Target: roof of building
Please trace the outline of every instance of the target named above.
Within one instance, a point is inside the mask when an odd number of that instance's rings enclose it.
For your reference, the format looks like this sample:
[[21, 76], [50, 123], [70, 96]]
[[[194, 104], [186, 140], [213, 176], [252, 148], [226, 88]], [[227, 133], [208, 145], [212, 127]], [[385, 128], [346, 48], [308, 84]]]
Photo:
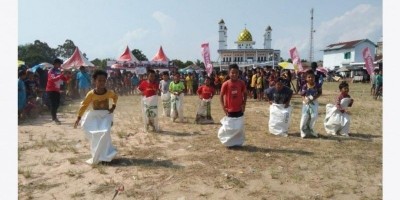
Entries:
[[336, 43], [328, 45], [323, 51], [337, 50], [342, 49], [346, 49], [353, 48], [358, 44], [365, 41], [365, 42], [369, 42], [374, 45], [377, 46], [373, 42], [368, 39], [363, 39], [359, 40], [356, 40], [344, 42]]
[[272, 30], [271, 26], [268, 26], [266, 30], [268, 31], [272, 31]]
[[253, 41], [252, 38], [252, 36], [250, 32], [245, 28], [239, 35], [238, 38], [238, 42], [247, 41]]
[[222, 18], [219, 23], [219, 24], [224, 23], [224, 20]]

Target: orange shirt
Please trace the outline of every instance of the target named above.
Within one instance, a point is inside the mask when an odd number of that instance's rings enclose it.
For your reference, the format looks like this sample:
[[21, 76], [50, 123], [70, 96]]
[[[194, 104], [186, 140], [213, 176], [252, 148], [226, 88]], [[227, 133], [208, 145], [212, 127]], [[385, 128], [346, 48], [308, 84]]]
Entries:
[[244, 82], [245, 81], [240, 80], [234, 81], [230, 80], [223, 82], [221, 89], [221, 94], [219, 95], [224, 95], [224, 104], [228, 111], [229, 112], [238, 112], [242, 111], [242, 106], [244, 102], [244, 98], [246, 94], [246, 86]]

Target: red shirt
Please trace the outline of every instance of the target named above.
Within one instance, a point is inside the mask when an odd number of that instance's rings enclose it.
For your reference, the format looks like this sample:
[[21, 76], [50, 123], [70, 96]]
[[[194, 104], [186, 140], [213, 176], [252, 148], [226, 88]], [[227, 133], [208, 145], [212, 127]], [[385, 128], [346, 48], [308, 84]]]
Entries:
[[46, 91], [51, 91], [60, 92], [60, 86], [64, 80], [66, 82], [71, 78], [67, 77], [66, 77], [62, 74], [61, 73], [59, 69], [58, 69], [53, 68], [48, 71], [48, 76], [47, 80]]
[[145, 97], [148, 97], [153, 96], [157, 94], [158, 86], [159, 85], [155, 82], [150, 82], [146, 80], [145, 81], [141, 81], [141, 82], [138, 87], [138, 89], [142, 92]]
[[225, 108], [226, 106], [228, 112], [238, 112], [242, 111], [242, 106], [244, 102], [244, 97], [246, 94], [246, 86], [244, 82], [245, 81], [239, 80], [235, 81], [229, 80], [223, 83], [221, 87], [221, 94], [219, 95], [224, 95], [224, 100]]
[[202, 99], [208, 99], [212, 98], [212, 95], [213, 97], [215, 91], [213, 87], [204, 85], [203, 85], [198, 88], [197, 93]]

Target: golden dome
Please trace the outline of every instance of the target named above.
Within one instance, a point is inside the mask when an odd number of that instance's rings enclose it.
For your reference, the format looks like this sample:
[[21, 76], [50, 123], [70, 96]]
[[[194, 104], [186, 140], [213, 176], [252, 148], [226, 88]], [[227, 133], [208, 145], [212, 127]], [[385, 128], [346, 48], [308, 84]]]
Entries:
[[252, 41], [252, 36], [250, 32], [245, 28], [240, 34], [238, 38], [239, 43], [240, 42], [247, 41]]

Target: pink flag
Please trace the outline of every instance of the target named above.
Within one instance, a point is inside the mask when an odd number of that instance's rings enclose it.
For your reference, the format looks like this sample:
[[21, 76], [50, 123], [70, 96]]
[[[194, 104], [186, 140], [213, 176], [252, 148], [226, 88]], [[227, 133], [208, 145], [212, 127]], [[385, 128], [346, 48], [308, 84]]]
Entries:
[[212, 72], [213, 68], [213, 66], [210, 59], [210, 56], [209, 43], [203, 43], [202, 45], [201, 43], [202, 50], [202, 54], [204, 61], [206, 71], [208, 76], [210, 76]]
[[303, 66], [302, 68], [301, 60], [297, 51], [296, 47], [293, 47], [293, 48], [289, 50], [290, 55], [292, 60], [292, 63], [296, 66], [297, 66], [298, 71], [303, 71]]
[[362, 54], [363, 52], [363, 57], [365, 62], [365, 66], [368, 73], [370, 76], [372, 73], [374, 68], [373, 64], [373, 61], [369, 48], [367, 47], [363, 49]]

